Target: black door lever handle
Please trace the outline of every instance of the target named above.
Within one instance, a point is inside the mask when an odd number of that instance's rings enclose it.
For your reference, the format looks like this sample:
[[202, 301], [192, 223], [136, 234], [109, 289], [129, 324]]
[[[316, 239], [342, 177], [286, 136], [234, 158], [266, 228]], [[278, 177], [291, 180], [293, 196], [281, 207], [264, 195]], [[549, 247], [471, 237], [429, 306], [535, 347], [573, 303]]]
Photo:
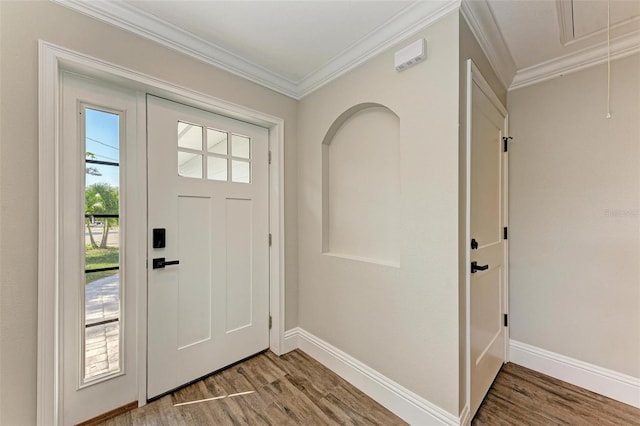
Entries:
[[472, 261], [474, 262], [471, 262], [471, 273], [474, 273], [478, 271], [483, 271], [488, 269], [489, 267], [489, 265], [478, 265], [476, 261]]
[[161, 269], [166, 267], [164, 266], [175, 265], [179, 264], [179, 260], [170, 261], [166, 261], [165, 258], [154, 258], [152, 261], [152, 268], [155, 269]]

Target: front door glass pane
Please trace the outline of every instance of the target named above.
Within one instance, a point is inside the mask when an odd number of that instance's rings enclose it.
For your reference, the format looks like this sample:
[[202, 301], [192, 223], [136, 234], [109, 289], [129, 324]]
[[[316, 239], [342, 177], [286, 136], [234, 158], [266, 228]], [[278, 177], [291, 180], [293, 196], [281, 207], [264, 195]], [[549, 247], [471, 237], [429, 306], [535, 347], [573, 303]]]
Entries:
[[202, 167], [203, 157], [202, 155], [179, 151], [178, 154], [178, 174], [181, 176], [193, 178], [202, 178]]
[[233, 160], [232, 163], [232, 181], [240, 183], [250, 183], [251, 179], [250, 172], [250, 164], [249, 162]]
[[186, 148], [196, 150], [202, 150], [202, 144], [203, 136], [202, 127], [195, 125], [187, 123], [182, 122], [178, 122], [178, 146], [181, 148]]
[[232, 137], [232, 157], [238, 157], [248, 159], [250, 158], [250, 138], [234, 134]]
[[213, 180], [223, 181], [227, 181], [227, 175], [228, 177], [227, 168], [227, 159], [210, 156], [208, 159], [208, 179]]
[[228, 133], [208, 128], [207, 131], [207, 138], [208, 152], [216, 154], [227, 155], [227, 134]]

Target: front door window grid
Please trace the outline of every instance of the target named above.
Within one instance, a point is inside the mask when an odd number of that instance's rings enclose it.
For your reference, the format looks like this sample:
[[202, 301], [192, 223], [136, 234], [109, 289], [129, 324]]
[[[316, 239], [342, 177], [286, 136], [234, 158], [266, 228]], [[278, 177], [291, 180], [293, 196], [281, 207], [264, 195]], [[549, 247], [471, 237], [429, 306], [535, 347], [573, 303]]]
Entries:
[[178, 120], [177, 125], [178, 175], [183, 177], [201, 179], [239, 183], [251, 183], [251, 139], [245, 136]]

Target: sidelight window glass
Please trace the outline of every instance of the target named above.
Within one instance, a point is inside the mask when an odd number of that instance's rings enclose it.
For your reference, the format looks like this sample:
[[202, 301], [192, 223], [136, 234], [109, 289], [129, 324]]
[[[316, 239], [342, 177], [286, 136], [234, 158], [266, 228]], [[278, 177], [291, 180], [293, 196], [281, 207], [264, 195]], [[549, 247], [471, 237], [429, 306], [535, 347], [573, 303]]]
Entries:
[[121, 257], [121, 242], [122, 242], [120, 210], [120, 134], [121, 126], [119, 114], [85, 106], [82, 111], [84, 115], [85, 162], [84, 233], [83, 237], [85, 265], [84, 280], [82, 358], [83, 383], [88, 383], [119, 373], [122, 369], [121, 314], [122, 310]]

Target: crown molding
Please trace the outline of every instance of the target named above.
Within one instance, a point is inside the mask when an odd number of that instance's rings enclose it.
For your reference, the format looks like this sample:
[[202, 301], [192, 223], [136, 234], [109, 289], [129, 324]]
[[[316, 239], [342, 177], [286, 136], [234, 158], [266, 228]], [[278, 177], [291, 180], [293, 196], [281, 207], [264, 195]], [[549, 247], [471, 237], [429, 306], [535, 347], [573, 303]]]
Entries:
[[[573, 10], [575, 6], [573, 2], [569, 0], [556, 0], [556, 7], [558, 15], [558, 19], [560, 32], [560, 40], [563, 46], [569, 46], [575, 43], [606, 34], [608, 30], [607, 26], [602, 28], [577, 37], [573, 34], [574, 30], [574, 25], [573, 18], [574, 12]], [[640, 20], [640, 16], [635, 16], [616, 23], [612, 23], [610, 29], [612, 33], [624, 34], [637, 31], [638, 23]]]
[[516, 66], [502, 34], [498, 26], [492, 11], [486, 0], [462, 0], [461, 7], [461, 12], [494, 70], [505, 88], [509, 88], [516, 73]]
[[437, 2], [427, 2], [419, 1], [399, 13], [300, 81], [292, 81], [223, 48], [194, 35], [152, 15], [119, 1], [93, 0], [50, 0], [56, 3], [129, 31], [234, 74], [295, 99], [299, 99], [354, 68], [400, 41], [431, 24], [460, 6], [460, 0], [445, 0]]
[[434, 2], [418, 1], [413, 5], [403, 10], [373, 31], [369, 33], [326, 63], [316, 71], [304, 77], [298, 84], [299, 97], [303, 97], [353, 69], [359, 65], [432, 24], [456, 9], [460, 7], [460, 0], [448, 0], [446, 1]]
[[215, 44], [204, 40], [167, 22], [120, 1], [91, 0], [50, 0], [54, 2], [136, 34], [156, 42], [164, 46], [180, 52], [288, 96], [297, 98], [297, 87], [294, 83]]
[[[517, 72], [509, 89], [512, 90], [524, 87], [596, 65], [603, 63], [607, 61], [607, 42], [600, 44], [522, 69]], [[640, 52], [640, 30], [617, 38], [611, 41], [611, 60], [618, 59], [635, 53]]]

